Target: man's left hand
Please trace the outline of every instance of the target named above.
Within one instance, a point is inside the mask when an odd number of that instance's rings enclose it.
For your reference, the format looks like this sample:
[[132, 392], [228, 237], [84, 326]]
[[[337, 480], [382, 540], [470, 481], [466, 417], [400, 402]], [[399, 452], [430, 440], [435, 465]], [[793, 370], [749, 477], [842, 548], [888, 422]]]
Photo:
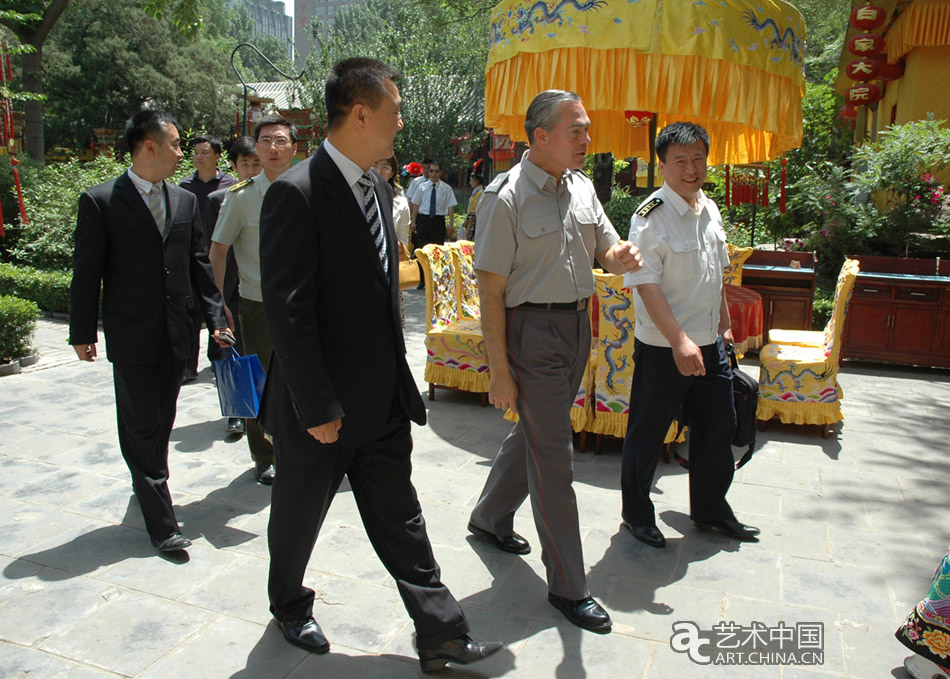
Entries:
[[723, 340], [724, 346], [728, 347], [730, 345], [734, 345], [734, 340], [733, 333], [731, 327], [726, 329], [721, 333]]

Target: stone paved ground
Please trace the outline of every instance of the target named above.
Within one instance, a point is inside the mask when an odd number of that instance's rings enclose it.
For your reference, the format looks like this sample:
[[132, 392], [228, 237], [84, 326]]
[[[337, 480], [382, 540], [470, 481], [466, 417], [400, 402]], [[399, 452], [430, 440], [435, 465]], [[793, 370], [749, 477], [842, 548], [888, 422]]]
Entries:
[[[666, 550], [648, 549], [619, 528], [619, 444], [606, 442], [600, 455], [577, 451], [574, 468], [591, 589], [616, 620], [612, 635], [599, 636], [573, 628], [547, 604], [539, 552], [521, 558], [497, 552], [467, 535], [465, 522], [508, 424], [472, 395], [440, 391], [429, 407], [429, 425], [415, 429], [414, 476], [444, 579], [462, 603], [477, 637], [505, 640], [509, 648], [491, 660], [441, 675], [574, 679], [687, 677], [905, 677], [901, 664], [905, 653], [891, 633], [924, 592], [950, 538], [946, 512], [950, 457], [950, 373], [848, 363], [841, 376], [847, 422], [835, 437], [823, 441], [812, 428], [773, 425], [760, 436], [760, 451], [737, 476], [729, 497], [741, 519], [764, 529], [760, 544], [744, 544], [693, 530], [687, 516], [687, 477], [676, 465], [661, 465], [655, 491], [661, 527], [669, 539]], [[365, 539], [350, 492], [342, 488], [315, 549], [307, 581], [319, 592], [316, 615], [334, 645], [329, 656], [312, 656], [285, 643], [268, 615], [266, 597], [268, 489], [254, 483], [244, 440], [225, 437], [208, 364], [203, 363], [199, 381], [183, 387], [171, 443], [171, 487], [185, 534], [195, 542], [186, 559], [160, 558], [149, 544], [116, 441], [111, 371], [106, 360], [81, 365], [67, 345], [65, 323], [42, 319], [37, 334], [41, 362], [0, 383], [0, 676], [83, 679], [111, 677], [267, 679], [311, 677], [389, 679], [420, 676], [409, 622], [393, 584]], [[688, 619], [707, 629], [716, 622], [824, 623], [824, 663], [818, 666], [700, 667], [669, 647], [673, 623]], [[406, 292], [411, 361], [420, 386], [424, 358], [421, 292]], [[516, 529], [537, 543], [529, 507], [524, 508]], [[742, 366], [755, 374], [754, 357]]]

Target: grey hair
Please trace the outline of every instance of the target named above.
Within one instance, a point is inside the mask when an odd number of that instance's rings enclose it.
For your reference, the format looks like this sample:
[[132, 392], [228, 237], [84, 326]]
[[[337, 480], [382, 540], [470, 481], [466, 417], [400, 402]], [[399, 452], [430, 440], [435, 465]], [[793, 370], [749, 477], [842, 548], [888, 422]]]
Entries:
[[582, 102], [580, 96], [573, 92], [562, 90], [547, 90], [538, 94], [532, 101], [527, 110], [524, 124], [529, 143], [534, 143], [534, 132], [539, 127], [549, 131], [558, 123], [560, 118], [559, 109], [560, 104], [566, 102]]

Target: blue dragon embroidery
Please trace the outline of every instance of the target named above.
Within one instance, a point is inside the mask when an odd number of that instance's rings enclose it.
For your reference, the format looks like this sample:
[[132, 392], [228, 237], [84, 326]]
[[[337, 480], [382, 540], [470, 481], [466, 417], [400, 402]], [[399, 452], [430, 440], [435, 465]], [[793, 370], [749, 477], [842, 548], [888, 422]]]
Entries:
[[788, 50], [791, 60], [796, 63], [801, 63], [803, 56], [803, 47], [802, 40], [795, 33], [791, 27], [787, 28], [783, 32], [773, 18], [768, 18], [763, 21], [759, 21], [751, 9], [743, 13], [743, 17], [749, 25], [758, 31], [765, 31], [770, 28], [774, 36], [768, 42], [774, 49]]
[[581, 2], [574, 0], [561, 0], [549, 9], [547, 0], [539, 0], [526, 9], [519, 6], [515, 13], [517, 24], [512, 31], [512, 35], [523, 35], [526, 31], [533, 34], [536, 25], [557, 23], [561, 27], [565, 21], [561, 11], [566, 6], [571, 5], [580, 12], [586, 12], [590, 10], [596, 10], [608, 3], [604, 0], [588, 0]]
[[621, 302], [603, 307], [603, 317], [622, 333], [616, 341], [605, 338], [600, 342], [605, 346], [604, 356], [606, 364], [609, 368], [606, 378], [606, 384], [610, 390], [616, 392], [616, 384], [626, 380], [617, 380], [616, 375], [624, 370], [628, 364], [628, 357], [624, 355], [618, 363], [613, 360], [613, 352], [621, 348], [628, 340], [633, 325], [629, 318], [620, 318], [619, 313], [629, 308], [631, 304], [630, 298], [605, 285], [605, 290], [610, 297], [620, 298]]

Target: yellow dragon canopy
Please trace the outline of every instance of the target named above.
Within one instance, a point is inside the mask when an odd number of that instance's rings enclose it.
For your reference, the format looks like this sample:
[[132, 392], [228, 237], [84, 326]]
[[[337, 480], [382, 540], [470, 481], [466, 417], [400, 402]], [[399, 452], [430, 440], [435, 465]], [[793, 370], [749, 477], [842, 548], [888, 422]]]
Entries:
[[590, 152], [612, 152], [620, 157], [649, 156], [648, 126], [635, 127], [626, 121], [625, 111], [655, 111], [659, 128], [681, 119], [702, 124], [711, 134], [710, 164], [755, 162], [771, 159], [801, 145], [805, 25], [802, 16], [792, 4], [778, 0], [506, 0], [495, 7], [491, 16], [487, 73], [485, 125], [518, 141], [526, 141], [522, 122], [529, 102], [544, 89], [565, 89], [579, 93], [592, 120]]

